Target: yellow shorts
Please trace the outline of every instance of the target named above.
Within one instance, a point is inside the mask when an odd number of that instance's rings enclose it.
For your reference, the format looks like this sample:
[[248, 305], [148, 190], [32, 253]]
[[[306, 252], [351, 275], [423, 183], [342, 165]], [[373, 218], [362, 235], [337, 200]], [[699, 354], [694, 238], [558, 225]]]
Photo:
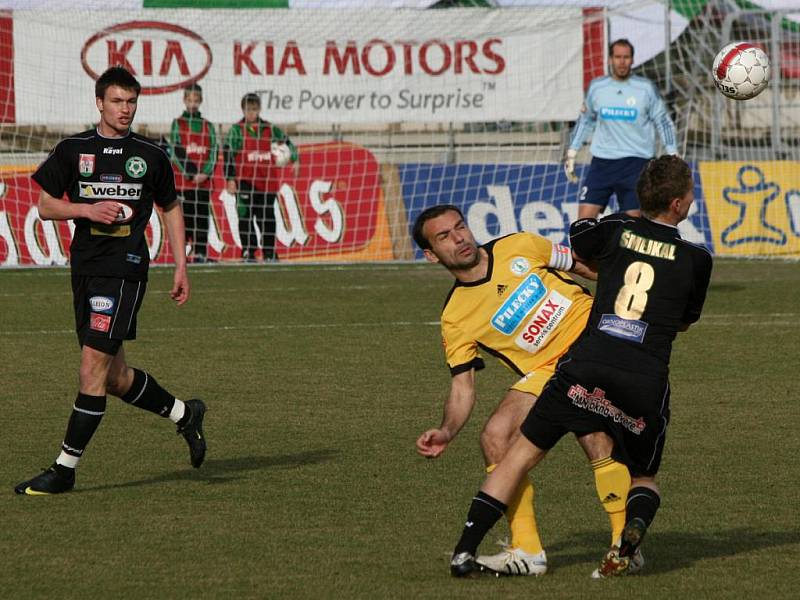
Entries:
[[552, 362], [544, 365], [533, 371], [527, 374], [514, 384], [510, 389], [516, 390], [534, 395], [538, 398], [547, 382], [555, 372], [556, 362]]

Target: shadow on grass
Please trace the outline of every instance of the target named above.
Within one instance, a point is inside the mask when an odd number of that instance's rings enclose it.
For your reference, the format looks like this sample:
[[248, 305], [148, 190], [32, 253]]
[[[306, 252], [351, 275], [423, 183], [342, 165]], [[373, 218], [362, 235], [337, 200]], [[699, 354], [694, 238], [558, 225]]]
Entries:
[[[692, 533], [675, 531], [661, 532], [653, 532], [645, 541], [642, 547], [646, 562], [642, 575], [664, 573], [688, 568], [698, 561], [719, 558], [727, 558], [760, 550], [800, 544], [800, 529], [775, 530], [771, 531], [746, 527], [712, 531], [706, 533]], [[598, 537], [596, 533], [582, 532], [564, 541], [560, 541], [547, 547], [549, 566], [555, 569], [575, 564], [598, 562], [605, 549], [582, 550], [596, 543]], [[648, 561], [648, 548], [658, 548], [658, 560]]]
[[283, 467], [293, 468], [333, 461], [338, 454], [339, 450], [327, 449], [317, 449], [304, 451], [291, 454], [282, 454], [267, 456], [253, 456], [226, 458], [217, 459], [213, 458], [206, 460], [200, 469], [193, 469], [187, 465], [186, 469], [165, 473], [149, 478], [113, 484], [85, 487], [78, 486], [73, 493], [86, 493], [105, 490], [126, 488], [180, 481], [195, 481], [214, 485], [230, 483], [242, 478], [236, 474]]
[[713, 283], [709, 284], [709, 291], [722, 292], [739, 292], [748, 289], [748, 286], [742, 284], [734, 283], [726, 283]]

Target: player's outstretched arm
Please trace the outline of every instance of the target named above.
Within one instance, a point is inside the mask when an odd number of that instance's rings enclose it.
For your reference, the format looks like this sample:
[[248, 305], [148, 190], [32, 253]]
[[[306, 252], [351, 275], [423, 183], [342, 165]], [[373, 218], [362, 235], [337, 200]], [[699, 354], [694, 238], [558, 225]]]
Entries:
[[190, 285], [186, 268], [184, 218], [180, 203], [176, 201], [163, 209], [163, 215], [169, 242], [175, 265], [173, 284], [170, 294], [171, 298], [180, 306], [187, 302], [190, 296]]
[[442, 454], [450, 443], [468, 420], [475, 403], [474, 368], [456, 375], [452, 378], [450, 394], [445, 404], [443, 420], [439, 428], [427, 430], [417, 439], [416, 447], [419, 454], [428, 458], [436, 458]]

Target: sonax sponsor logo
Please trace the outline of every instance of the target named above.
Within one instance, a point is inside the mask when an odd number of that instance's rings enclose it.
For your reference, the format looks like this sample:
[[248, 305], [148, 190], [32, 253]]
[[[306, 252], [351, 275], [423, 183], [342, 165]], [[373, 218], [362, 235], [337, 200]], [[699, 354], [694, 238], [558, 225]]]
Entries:
[[564, 317], [572, 302], [554, 290], [542, 303], [519, 334], [515, 341], [518, 346], [531, 353], [537, 352]]
[[89, 300], [89, 304], [92, 311], [99, 313], [110, 314], [113, 312], [114, 304], [114, 299], [106, 296], [92, 296]]
[[506, 335], [511, 335], [517, 328], [522, 321], [546, 294], [547, 290], [540, 278], [536, 274], [531, 274], [512, 292], [508, 299], [492, 317], [491, 324], [497, 330]]
[[79, 197], [94, 200], [115, 200], [119, 199], [136, 200], [140, 199], [142, 190], [142, 184], [120, 183], [113, 184], [100, 182], [79, 182]]

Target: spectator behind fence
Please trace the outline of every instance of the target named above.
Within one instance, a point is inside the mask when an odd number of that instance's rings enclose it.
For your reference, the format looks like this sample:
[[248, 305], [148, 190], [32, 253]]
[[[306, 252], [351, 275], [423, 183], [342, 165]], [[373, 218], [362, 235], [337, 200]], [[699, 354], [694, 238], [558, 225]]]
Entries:
[[[294, 144], [280, 128], [260, 117], [261, 99], [256, 93], [247, 93], [241, 100], [243, 118], [231, 127], [225, 140], [225, 173], [227, 192], [236, 196], [243, 260], [255, 263], [257, 250], [260, 241], [263, 260], [276, 261], [277, 257], [275, 246], [276, 224], [274, 211], [280, 184], [280, 167], [297, 160], [298, 154]], [[256, 225], [260, 233], [261, 240], [255, 230]]]
[[202, 87], [197, 84], [192, 84], [184, 88], [183, 101], [186, 109], [181, 116], [173, 120], [170, 135], [170, 155], [175, 175], [176, 189], [183, 208], [187, 238], [191, 238], [191, 245], [186, 245], [194, 263], [203, 263], [208, 260], [207, 245], [209, 222], [211, 180], [217, 160], [218, 148], [214, 125], [201, 116], [199, 108], [203, 100]]

